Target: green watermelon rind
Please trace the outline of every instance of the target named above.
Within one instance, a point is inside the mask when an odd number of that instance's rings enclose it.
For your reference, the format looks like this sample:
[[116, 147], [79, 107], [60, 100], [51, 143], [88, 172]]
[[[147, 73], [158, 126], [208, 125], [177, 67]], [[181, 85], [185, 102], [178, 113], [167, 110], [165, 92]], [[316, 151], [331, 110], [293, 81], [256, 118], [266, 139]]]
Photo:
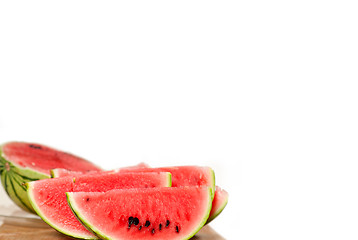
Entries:
[[[212, 189], [209, 188], [208, 190], [211, 195], [211, 200], [208, 201], [207, 206], [207, 210], [206, 215], [202, 220], [202, 221], [194, 231], [193, 229], [193, 231], [188, 238], [184, 239], [186, 240], [192, 238], [196, 233], [200, 231], [200, 229], [204, 226], [207, 221], [208, 217], [209, 217], [212, 206], [212, 198], [213, 200], [212, 193]], [[215, 178], [214, 180], [214, 185], [215, 183]], [[213, 171], [211, 172], [215, 173]], [[212, 175], [216, 176], [214, 174]]]
[[[67, 200], [72, 211], [76, 217], [82, 224], [84, 226], [90, 231], [100, 238], [110, 240], [106, 235], [102, 233], [99, 229], [92, 225], [87, 222], [85, 217], [79, 213], [81, 212], [77, 210], [80, 208], [78, 207], [73, 199], [73, 193], [69, 192], [66, 193]], [[204, 226], [207, 221], [208, 217], [209, 217], [212, 205], [211, 194], [212, 196], [212, 191], [208, 186], [207, 190], [210, 197], [211, 198], [208, 198], [206, 215], [204, 217], [200, 223], [199, 223], [197, 228], [196, 228], [189, 234], [182, 239], [180, 240], [187, 240], [191, 238]]]
[[33, 208], [43, 221], [46, 222], [46, 223], [57, 231], [64, 234], [75, 238], [86, 239], [99, 239], [97, 238], [92, 236], [90, 237], [85, 237], [82, 235], [78, 235], [71, 233], [73, 232], [68, 232], [64, 230], [60, 227], [52, 223], [52, 221], [47, 218], [40, 209], [37, 205], [33, 193], [33, 188], [34, 190], [33, 184], [35, 184], [35, 182], [28, 182], [26, 184], [28, 196], [32, 205]]
[[110, 239], [106, 237], [108, 236], [103, 235], [100, 230], [93, 226], [90, 226], [84, 219], [86, 218], [76, 211], [76, 208], [78, 208], [72, 199], [72, 201], [71, 201], [73, 193], [69, 192], [66, 192], [66, 195], [67, 201], [69, 204], [71, 210], [80, 223], [87, 229], [95, 235], [99, 237], [101, 239]]
[[12, 199], [14, 203], [22, 209], [28, 212], [36, 214], [28, 198], [24, 184], [28, 182], [43, 179], [50, 178], [50, 176], [31, 169], [22, 167], [12, 162], [7, 160], [2, 150], [2, 144], [0, 147], [0, 169], [1, 179], [2, 185], [10, 198]]
[[211, 179], [211, 185], [210, 189], [211, 193], [211, 200], [213, 200], [215, 195], [215, 173], [213, 169], [209, 167], [208, 168], [210, 169]]
[[219, 215], [220, 215], [222, 211], [223, 211], [226, 206], [228, 202], [228, 195], [227, 195], [225, 203], [224, 201], [223, 203], [211, 217], [209, 217], [206, 223], [207, 224], [208, 224], [212, 221]]
[[166, 172], [167, 174], [167, 181], [168, 179], [167, 183], [167, 187], [172, 187], [172, 174], [170, 172]]
[[57, 169], [52, 169], [51, 168], [50, 173], [51, 178], [57, 178], [58, 177], [57, 173]]

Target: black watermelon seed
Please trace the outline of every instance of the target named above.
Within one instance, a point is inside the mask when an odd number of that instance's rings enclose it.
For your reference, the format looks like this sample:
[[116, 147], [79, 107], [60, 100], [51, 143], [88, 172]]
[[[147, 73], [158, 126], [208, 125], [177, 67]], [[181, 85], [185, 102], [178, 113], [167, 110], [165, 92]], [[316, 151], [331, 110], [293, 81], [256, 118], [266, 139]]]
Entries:
[[142, 228], [142, 226], [140, 226], [139, 229], [140, 231]]
[[159, 230], [163, 229], [162, 228], [162, 224], [160, 222], [159, 226]]
[[136, 227], [139, 223], [139, 219], [138, 218], [134, 218], [133, 221], [133, 223]]
[[166, 227], [168, 227], [170, 223], [170, 221], [168, 219], [166, 222]]
[[87, 203], [90, 199], [88, 198], [86, 199]]
[[152, 232], [153, 235], [155, 233], [155, 229], [153, 227]]
[[145, 224], [145, 227], [149, 227], [150, 223], [151, 222], [147, 220]]
[[128, 228], [130, 228], [133, 223], [133, 218], [131, 215], [128, 219]]
[[30, 144], [29, 147], [36, 149], [40, 149], [43, 147], [36, 145]]
[[176, 232], [179, 233], [179, 228], [180, 227], [176, 226]]

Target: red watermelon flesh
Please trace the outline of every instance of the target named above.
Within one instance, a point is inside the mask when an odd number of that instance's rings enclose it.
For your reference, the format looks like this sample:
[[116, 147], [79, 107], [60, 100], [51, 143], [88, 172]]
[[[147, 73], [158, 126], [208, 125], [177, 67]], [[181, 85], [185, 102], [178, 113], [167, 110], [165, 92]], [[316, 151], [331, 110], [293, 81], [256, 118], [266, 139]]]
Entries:
[[212, 198], [214, 197], [215, 185], [215, 176], [214, 172], [210, 167], [190, 166], [177, 166], [173, 167], [149, 168], [120, 169], [117, 171], [122, 172], [170, 172], [172, 175], [172, 187], [191, 186], [205, 186], [210, 188], [212, 192]]
[[207, 224], [217, 217], [223, 210], [226, 206], [228, 202], [228, 192], [223, 189], [219, 188], [221, 187], [216, 186], [215, 195], [212, 203], [212, 207], [209, 218], [208, 219], [206, 224]]
[[58, 168], [62, 168], [70, 170], [85, 172], [87, 171], [96, 170], [97, 171], [102, 169], [87, 160], [76, 156], [69, 153], [64, 152], [42, 145], [38, 144], [21, 142], [10, 142], [3, 145], [2, 148], [3, 154], [5, 159], [21, 167], [26, 168], [40, 172], [49, 176], [50, 174], [50, 169]]
[[31, 182], [28, 183], [28, 196], [33, 207], [39, 216], [52, 227], [65, 234], [73, 237], [89, 239], [93, 239], [96, 237], [86, 229], [76, 218], [73, 214], [67, 203], [65, 192], [71, 192], [90, 191], [101, 192], [115, 189], [132, 188], [166, 187], [171, 186], [170, 173], [100, 173], [102, 174], [90, 175], [85, 175], [74, 177], [67, 177], [48, 179]]
[[211, 207], [211, 190], [206, 187], [173, 187], [171, 188], [134, 189], [114, 190], [102, 193], [88, 192], [67, 193], [67, 197], [69, 204], [73, 211], [83, 224], [101, 238], [106, 239], [140, 239], [144, 240], [151, 239], [175, 240], [184, 239], [188, 239], [194, 235], [204, 224], [208, 218]]

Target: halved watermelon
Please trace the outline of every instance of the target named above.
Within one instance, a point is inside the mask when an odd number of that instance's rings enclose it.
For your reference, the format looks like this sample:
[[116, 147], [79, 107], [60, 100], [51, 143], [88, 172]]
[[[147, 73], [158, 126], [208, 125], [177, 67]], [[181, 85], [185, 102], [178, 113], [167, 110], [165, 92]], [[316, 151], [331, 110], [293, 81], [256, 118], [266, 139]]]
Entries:
[[50, 169], [57, 168], [63, 168], [71, 170], [84, 172], [94, 170], [98, 171], [102, 169], [86, 160], [68, 153], [57, 150], [40, 144], [19, 142], [9, 142], [0, 146], [0, 171], [2, 184], [10, 198], [20, 207], [25, 210], [30, 212], [34, 212], [26, 194], [24, 183], [41, 179], [50, 178]]
[[228, 202], [228, 192], [223, 189], [219, 188], [221, 187], [216, 186], [216, 189], [214, 198], [212, 204], [212, 208], [208, 219], [206, 223], [207, 224], [209, 223], [219, 215], [223, 210], [226, 206]]
[[27, 183], [28, 189], [28, 196], [33, 207], [38, 214], [44, 221], [57, 230], [72, 237], [88, 239], [95, 239], [95, 236], [85, 229], [72, 213], [67, 203], [65, 192], [78, 192], [82, 191], [93, 192], [100, 192], [114, 189], [131, 188], [171, 187], [171, 177], [170, 173], [98, 173], [100, 174], [85, 175], [74, 177], [67, 177], [47, 179]]
[[68, 202], [71, 208], [80, 221], [89, 229], [102, 239], [111, 239], [115, 240], [126, 239], [138, 239], [149, 240], [147, 239], [177, 240], [188, 239], [195, 235], [205, 223], [209, 215], [212, 200], [210, 188], [204, 187], [174, 187], [170, 188], [134, 189], [118, 190], [114, 190], [102, 193], [73, 192], [67, 193]]

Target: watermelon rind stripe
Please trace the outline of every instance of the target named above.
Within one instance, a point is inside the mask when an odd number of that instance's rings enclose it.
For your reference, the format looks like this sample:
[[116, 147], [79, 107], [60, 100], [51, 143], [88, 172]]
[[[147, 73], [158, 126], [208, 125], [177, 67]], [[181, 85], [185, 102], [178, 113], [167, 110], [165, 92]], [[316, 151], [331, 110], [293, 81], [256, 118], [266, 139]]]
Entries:
[[3, 159], [2, 159], [0, 155], [0, 174], [2, 174], [2, 173], [5, 169], [5, 163]]
[[9, 182], [10, 182], [9, 178], [9, 174], [7, 172], [3, 174], [2, 179], [2, 180], [4, 184], [4, 188], [9, 197], [10, 197], [19, 207], [20, 205], [22, 209], [23, 208], [25, 207], [21, 206], [21, 203], [18, 198], [13, 191], [13, 190], [10, 185]]
[[19, 186], [24, 190], [26, 191], [26, 186], [23, 184], [19, 182], [17, 178], [20, 177], [21, 179], [21, 176], [16, 174], [13, 175], [12, 173], [13, 180], [14, 179]]
[[13, 171], [13, 173], [21, 177], [22, 178], [27, 180], [28, 181], [35, 181], [40, 179], [38, 178], [31, 178], [24, 175], [22, 175], [15, 171]]
[[11, 196], [11, 195], [8, 189], [7, 178], [8, 176], [5, 172], [3, 176], [2, 174], [2, 181], [4, 184], [4, 188], [6, 192], [9, 196], [10, 198]]
[[13, 183], [12, 182], [10, 178], [10, 174], [8, 172], [4, 172], [1, 178], [3, 185], [4, 188], [9, 197], [13, 200], [16, 205], [17, 205], [21, 208], [27, 211], [29, 211], [28, 207], [24, 204], [22, 202], [20, 197], [19, 197], [14, 189], [9, 183]]
[[[28, 168], [24, 168], [11, 162], [6, 160], [6, 156], [4, 154], [2, 150], [2, 144], [0, 147], [0, 158], [1, 168], [0, 172], [1, 174], [1, 179], [4, 187], [9, 196], [13, 201], [13, 202], [21, 208], [32, 213], [35, 213], [31, 206], [29, 202], [28, 197], [26, 190], [22, 184], [31, 181], [35, 181], [41, 179], [48, 178], [51, 176], [36, 171]], [[16, 181], [15, 186], [13, 181]], [[18, 184], [21, 187], [17, 187]], [[7, 181], [5, 185], [5, 180]]]
[[[14, 186], [13, 181], [10, 180], [10, 183], [11, 185], [16, 198], [19, 200], [23, 207], [24, 207], [29, 211], [33, 211], [32, 208], [27, 205], [19, 195], [17, 191], [15, 190], [18, 189]], [[14, 179], [11, 174], [10, 172], [8, 175], [10, 179], [10, 176], [13, 180]]]
[[[8, 173], [11, 175], [13, 181], [11, 181], [12, 185], [13, 185], [14, 192], [16, 192], [16, 194], [23, 205], [24, 204], [27, 208], [24, 210], [29, 210], [34, 213], [35, 213], [35, 211], [32, 207], [27, 195], [26, 181], [23, 179], [22, 179], [20, 175], [14, 175], [13, 172]], [[13, 184], [14, 181], [16, 183], [16, 186]], [[15, 187], [18, 186], [20, 187]]]
[[58, 226], [52, 223], [43, 213], [37, 205], [33, 193], [34, 188], [33, 185], [37, 182], [30, 182], [26, 183], [28, 197], [33, 208], [36, 212], [41, 218], [44, 221], [50, 226], [56, 230], [57, 231], [64, 234], [75, 238], [88, 239], [96, 239], [98, 238], [90, 237], [86, 237], [82, 235], [72, 234], [74, 233], [65, 231]]

